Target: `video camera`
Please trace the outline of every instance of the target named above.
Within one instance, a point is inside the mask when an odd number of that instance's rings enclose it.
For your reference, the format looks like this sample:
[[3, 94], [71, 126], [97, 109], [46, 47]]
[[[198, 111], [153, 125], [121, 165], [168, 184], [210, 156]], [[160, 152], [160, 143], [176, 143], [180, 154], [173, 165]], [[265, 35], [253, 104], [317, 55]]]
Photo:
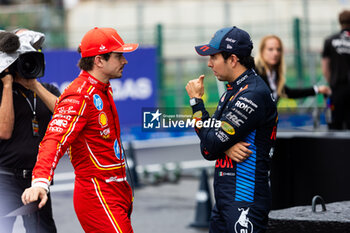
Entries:
[[[10, 61], [7, 62], [9, 63], [1, 64], [2, 68], [2, 72], [0, 74], [0, 78], [2, 78], [9, 73], [14, 76], [16, 76], [16, 72], [20, 76], [26, 79], [33, 79], [41, 77], [44, 75], [45, 65], [44, 55], [35, 48], [37, 44], [31, 42], [38, 42], [42, 43], [43, 39], [38, 37], [37, 32], [29, 31], [24, 35], [20, 35], [20, 37], [13, 33], [9, 32], [1, 32], [0, 37], [0, 43], [1, 57]], [[4, 71], [8, 68], [8, 72]], [[43, 34], [38, 35], [42, 36]]]
[[9, 69], [9, 73], [15, 76], [16, 72], [22, 77], [26, 79], [33, 79], [41, 77], [44, 75], [45, 65], [44, 57], [43, 53], [39, 52], [26, 52], [28, 53], [21, 54], [18, 58], [8, 69]]

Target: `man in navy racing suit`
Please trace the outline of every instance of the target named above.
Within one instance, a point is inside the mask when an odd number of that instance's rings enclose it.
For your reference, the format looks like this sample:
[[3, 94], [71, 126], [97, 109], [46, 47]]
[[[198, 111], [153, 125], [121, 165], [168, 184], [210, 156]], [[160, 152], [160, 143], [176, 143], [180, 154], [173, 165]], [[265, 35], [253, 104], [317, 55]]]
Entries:
[[[276, 103], [264, 81], [254, 71], [254, 59], [250, 56], [253, 46], [248, 33], [236, 27], [231, 27], [218, 30], [208, 45], [196, 46], [196, 52], [203, 56], [210, 56], [208, 65], [213, 71], [215, 76], [221, 81], [227, 81], [227, 90], [222, 96], [215, 112], [211, 119], [205, 108], [202, 98], [204, 91], [204, 75], [189, 82], [186, 87], [193, 111], [193, 116], [196, 120], [195, 129], [200, 139], [200, 146], [203, 157], [208, 160], [216, 160], [214, 180], [215, 204], [210, 221], [210, 233], [258, 233], [266, 231], [271, 201], [268, 172], [269, 172], [270, 154], [276, 138], [277, 113]], [[204, 127], [204, 122], [210, 120], [221, 120], [221, 127]]]

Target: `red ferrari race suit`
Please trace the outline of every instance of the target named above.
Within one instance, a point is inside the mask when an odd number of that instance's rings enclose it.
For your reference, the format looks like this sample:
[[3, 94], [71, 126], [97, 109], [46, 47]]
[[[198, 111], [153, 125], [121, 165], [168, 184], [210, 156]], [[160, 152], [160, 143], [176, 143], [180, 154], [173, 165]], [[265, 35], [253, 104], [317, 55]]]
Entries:
[[80, 75], [69, 85], [58, 100], [52, 119], [49, 124], [46, 134], [40, 145], [38, 159], [33, 172], [32, 186], [40, 186], [47, 189], [53, 177], [55, 169], [59, 160], [68, 149], [71, 161], [75, 170], [74, 207], [78, 218], [85, 232], [109, 232], [128, 233], [133, 232], [130, 221], [133, 197], [131, 188], [126, 180], [126, 176], [124, 155], [120, 138], [120, 129], [117, 111], [112, 97], [113, 93], [110, 84], [102, 83], [83, 70]]

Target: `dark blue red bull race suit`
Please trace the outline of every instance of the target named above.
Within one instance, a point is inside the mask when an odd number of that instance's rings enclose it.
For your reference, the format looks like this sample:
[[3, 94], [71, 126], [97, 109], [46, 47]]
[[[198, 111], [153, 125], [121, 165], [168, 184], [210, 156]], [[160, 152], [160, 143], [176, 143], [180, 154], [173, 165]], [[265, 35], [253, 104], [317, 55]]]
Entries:
[[[192, 107], [196, 121], [221, 120], [221, 127], [201, 127], [201, 124], [196, 124], [196, 131], [200, 139], [201, 152], [206, 160], [216, 160], [214, 179], [214, 190], [216, 203], [212, 212], [210, 223], [210, 233], [248, 233], [265, 232], [267, 225], [271, 202], [271, 196], [269, 184], [269, 177], [270, 161], [276, 136], [277, 122], [277, 115], [276, 102], [273, 98], [269, 89], [261, 78], [257, 75], [253, 69], [249, 69], [233, 82], [227, 84], [227, 90], [221, 98], [214, 114], [211, 119], [202, 101]], [[229, 158], [224, 152], [241, 140], [250, 143], [249, 149], [253, 152], [244, 162], [237, 163]]]

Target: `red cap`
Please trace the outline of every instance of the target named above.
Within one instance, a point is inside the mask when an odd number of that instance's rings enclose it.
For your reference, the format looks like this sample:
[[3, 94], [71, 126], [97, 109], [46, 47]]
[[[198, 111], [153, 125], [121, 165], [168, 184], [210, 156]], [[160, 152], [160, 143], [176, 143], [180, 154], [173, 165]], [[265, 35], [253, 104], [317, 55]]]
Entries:
[[84, 57], [89, 57], [101, 54], [112, 52], [121, 52], [119, 53], [132, 52], [138, 48], [138, 44], [125, 44], [115, 29], [111, 28], [101, 28], [95, 27], [95, 28], [87, 32], [84, 36], [80, 44], [81, 56]]

